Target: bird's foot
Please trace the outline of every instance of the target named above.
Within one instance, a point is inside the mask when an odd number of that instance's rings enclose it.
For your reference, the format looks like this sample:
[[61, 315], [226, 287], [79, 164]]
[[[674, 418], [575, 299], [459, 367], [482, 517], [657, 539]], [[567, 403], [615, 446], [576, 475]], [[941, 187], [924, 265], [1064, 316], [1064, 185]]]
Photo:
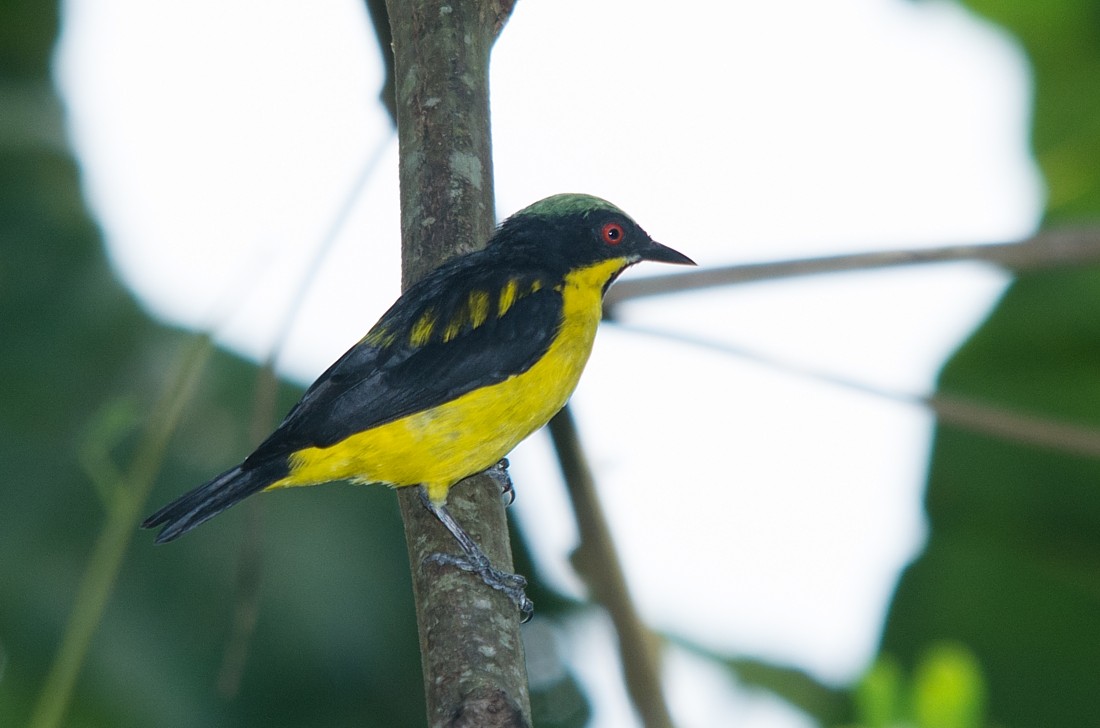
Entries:
[[[463, 552], [462, 556], [443, 553], [434, 553], [426, 557], [423, 562], [454, 566], [464, 571], [478, 575], [486, 585], [507, 595], [521, 612], [521, 620], [526, 623], [533, 615], [533, 604], [526, 594], [524, 588], [528, 582], [523, 576], [496, 569], [478, 545], [454, 519], [444, 505], [432, 503], [425, 489], [421, 487], [419, 494], [422, 503], [447, 529], [455, 538]], [[506, 474], [507, 460], [503, 460], [495, 467]]]
[[514, 503], [516, 494], [513, 482], [508, 471], [509, 466], [509, 462], [508, 458], [502, 458], [499, 462], [486, 469], [483, 473], [493, 480], [500, 488], [502, 497], [506, 498], [505, 506], [509, 506]]
[[503, 593], [514, 603], [521, 613], [521, 622], [527, 622], [533, 614], [533, 603], [526, 595], [525, 590], [527, 579], [521, 575], [494, 568], [484, 554], [479, 553], [472, 557], [443, 553], [434, 553], [426, 557], [424, 561], [458, 568], [469, 573], [476, 574], [487, 586]]

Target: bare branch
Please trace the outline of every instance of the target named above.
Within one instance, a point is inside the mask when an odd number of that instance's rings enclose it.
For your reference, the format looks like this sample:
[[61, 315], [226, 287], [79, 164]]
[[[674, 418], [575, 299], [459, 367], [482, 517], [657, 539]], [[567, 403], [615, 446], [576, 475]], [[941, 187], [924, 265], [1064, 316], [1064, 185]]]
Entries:
[[605, 298], [605, 316], [613, 319], [616, 306], [626, 301], [644, 297], [744, 283], [818, 274], [870, 270], [899, 266], [960, 261], [982, 261], [996, 264], [1017, 272], [1100, 262], [1100, 228], [1068, 228], [1044, 231], [1023, 241], [1011, 243], [948, 246], [933, 248], [872, 252], [772, 262], [724, 266], [622, 281], [609, 290]]
[[1100, 458], [1100, 429], [1057, 420], [1029, 413], [1023, 413], [995, 405], [953, 395], [938, 394], [928, 398], [922, 398], [921, 402], [936, 414], [941, 423], [969, 431], [984, 434], [1004, 440], [1080, 457]]
[[928, 396], [891, 391], [822, 372], [747, 349], [686, 334], [640, 326], [616, 323], [621, 329], [672, 340], [753, 361], [774, 370], [848, 389], [882, 399], [923, 408], [931, 412], [944, 424], [1008, 441], [1081, 457], [1100, 458], [1100, 429], [1084, 425], [1069, 423], [1037, 414], [1020, 412], [997, 404], [979, 401], [958, 395], [939, 393]]
[[657, 637], [646, 628], [635, 609], [595, 487], [593, 475], [581, 447], [579, 434], [570, 410], [567, 406], [550, 421], [549, 428], [569, 492], [582, 543], [572, 557], [574, 566], [585, 582], [593, 598], [607, 610], [612, 619], [619, 643], [620, 658], [628, 693], [646, 728], [670, 728], [673, 724], [664, 697], [660, 677], [660, 664]]

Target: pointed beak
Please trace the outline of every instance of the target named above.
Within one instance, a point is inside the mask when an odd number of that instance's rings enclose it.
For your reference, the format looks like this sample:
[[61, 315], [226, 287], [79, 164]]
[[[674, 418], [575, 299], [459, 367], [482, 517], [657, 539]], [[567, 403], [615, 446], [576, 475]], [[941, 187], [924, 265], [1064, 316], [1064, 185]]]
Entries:
[[674, 264], [691, 265], [696, 265], [696, 263], [688, 257], [677, 251], [669, 247], [651, 240], [640, 252], [642, 260]]

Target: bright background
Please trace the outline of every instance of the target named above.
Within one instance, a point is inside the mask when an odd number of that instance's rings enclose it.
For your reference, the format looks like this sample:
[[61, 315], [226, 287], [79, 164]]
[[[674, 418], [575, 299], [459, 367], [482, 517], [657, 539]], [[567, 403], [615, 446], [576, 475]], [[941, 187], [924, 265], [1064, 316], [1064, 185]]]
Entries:
[[[1027, 150], [1028, 78], [1025, 57], [1006, 35], [954, 5], [850, 0], [842, 2], [709, 3], [679, 15], [653, 3], [520, 2], [494, 51], [492, 81], [496, 189], [502, 216], [556, 191], [585, 191], [606, 197], [630, 212], [654, 237], [694, 257], [703, 266], [859, 251], [1018, 239], [1033, 231], [1041, 211], [1042, 185]], [[220, 344], [260, 361], [277, 347], [280, 372], [305, 385], [361, 335], [398, 293], [397, 143], [377, 96], [383, 70], [365, 11], [357, 1], [166, 4], [128, 0], [69, 0], [56, 68], [89, 198], [115, 268], [149, 311], [167, 322], [216, 332]], [[924, 531], [920, 502], [933, 418], [918, 408], [741, 356], [605, 326], [574, 404], [634, 594], [652, 626], [725, 651], [797, 665], [831, 684], [854, 680], [872, 660], [897, 574], [921, 547]], [[630, 325], [688, 334], [807, 370], [898, 393], [929, 393], [940, 364], [992, 306], [1008, 279], [990, 267], [960, 264], [744, 286], [629, 304], [622, 317]], [[515, 507], [542, 577], [567, 594], [582, 594], [566, 558], [577, 541], [546, 438], [539, 434], [512, 458], [520, 495]], [[729, 680], [683, 652], [668, 662], [674, 709], [687, 725], [808, 725], [796, 714], [748, 694], [732, 695]], [[593, 686], [597, 726], [624, 726], [630, 719], [603, 619], [587, 616], [569, 626], [567, 654]], [[333, 241], [324, 241], [348, 199], [352, 208]]]
[[[253, 499], [166, 548], [136, 528], [141, 516], [239, 460], [260, 434], [325, 366], [361, 336], [398, 293], [396, 139], [377, 100], [382, 74], [374, 31], [357, 1], [177, 3], [76, 0], [0, 7], [0, 561], [0, 726], [27, 725], [36, 706], [64, 706], [61, 726], [422, 726], [423, 698], [406, 550], [394, 495], [382, 488], [319, 487]], [[1091, 725], [1100, 663], [1100, 316], [1100, 267], [1078, 259], [1055, 268], [1006, 271], [972, 263], [791, 279], [629, 302], [603, 331], [573, 405], [640, 611], [665, 641], [668, 691], [679, 726], [940, 727], [953, 700], [957, 726]], [[1074, 226], [1074, 238], [1100, 249], [1100, 29], [1092, 0], [936, 1], [701, 3], [682, 11], [636, 3], [521, 1], [493, 53], [493, 121], [499, 214], [565, 189], [599, 194], [621, 205], [658, 239], [710, 266], [951, 243], [1004, 242]], [[514, 550], [539, 611], [524, 631], [538, 728], [633, 725], [605, 616], [585, 596], [566, 559], [577, 538], [545, 436], [537, 434], [515, 452]], [[150, 446], [168, 408], [157, 402], [207, 331], [218, 340], [161, 453]], [[938, 423], [916, 403], [923, 394], [981, 405], [986, 420], [966, 426]], [[263, 416], [256, 363], [273, 354], [283, 377], [271, 416]], [[628, 276], [675, 272], [649, 263]], [[73, 666], [71, 690], [53, 679]]]

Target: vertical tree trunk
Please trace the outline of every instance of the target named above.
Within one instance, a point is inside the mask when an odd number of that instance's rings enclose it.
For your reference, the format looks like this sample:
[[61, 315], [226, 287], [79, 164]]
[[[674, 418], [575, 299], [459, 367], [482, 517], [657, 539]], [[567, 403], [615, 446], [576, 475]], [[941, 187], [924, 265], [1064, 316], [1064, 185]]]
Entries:
[[[511, 10], [511, 2], [496, 0], [387, 0], [394, 48], [400, 165], [403, 284], [405, 288], [447, 258], [483, 246], [495, 226], [488, 96], [488, 65], [491, 46]], [[456, 550], [451, 536], [420, 503], [413, 489], [398, 491], [413, 575], [429, 725], [435, 726], [530, 726], [530, 709], [518, 610], [507, 597], [488, 588], [477, 578], [454, 568], [422, 563], [433, 552]], [[498, 568], [513, 568], [499, 486], [481, 476], [451, 491], [447, 505], [457, 520], [467, 529]]]

